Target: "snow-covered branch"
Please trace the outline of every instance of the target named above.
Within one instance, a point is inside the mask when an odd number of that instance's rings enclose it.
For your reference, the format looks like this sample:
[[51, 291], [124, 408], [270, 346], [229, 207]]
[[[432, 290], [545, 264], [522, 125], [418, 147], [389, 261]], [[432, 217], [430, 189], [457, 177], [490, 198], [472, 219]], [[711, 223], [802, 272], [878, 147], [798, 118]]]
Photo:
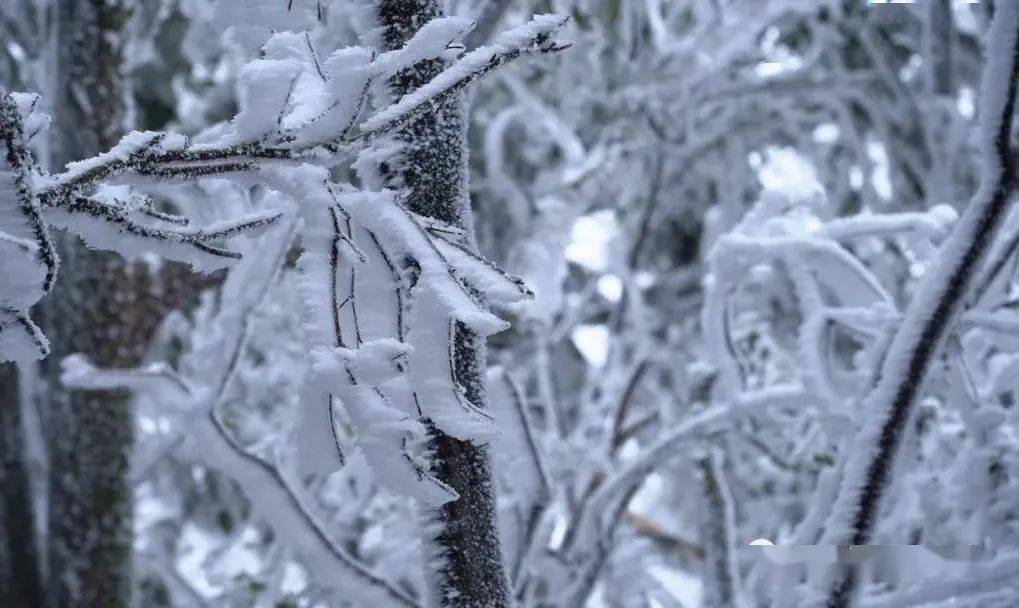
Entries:
[[[958, 317], [964, 299], [1008, 209], [1013, 190], [1011, 175], [1013, 153], [1010, 142], [1019, 76], [1019, 4], [998, 3], [987, 43], [987, 62], [983, 80], [981, 147], [982, 176], [979, 188], [927, 273], [895, 334], [881, 368], [877, 384], [865, 400], [863, 426], [845, 455], [842, 487], [826, 527], [825, 541], [837, 544], [867, 544], [871, 538], [875, 521], [916, 402], [933, 360]], [[829, 597], [829, 607], [848, 606], [855, 592], [855, 577], [851, 574], [836, 581]]]
[[0, 226], [0, 246], [4, 249], [3, 262], [5, 283], [0, 291], [0, 359], [30, 360], [48, 354], [48, 342], [27, 315], [27, 310], [40, 298], [51, 290], [56, 277], [59, 260], [43, 216], [35, 183], [37, 169], [29, 144], [30, 136], [46, 124], [46, 120], [35, 112], [38, 97], [11, 93], [0, 87], [0, 138], [4, 145], [0, 169], [0, 212], [4, 216]]
[[411, 94], [405, 96], [397, 103], [366, 120], [361, 126], [361, 137], [373, 138], [396, 129], [429, 109], [434, 107], [445, 98], [461, 91], [469, 85], [497, 68], [522, 56], [558, 52], [566, 49], [570, 46], [555, 40], [554, 36], [569, 20], [559, 15], [538, 15], [529, 23], [502, 33], [490, 44], [470, 52]]
[[[524, 56], [562, 51], [569, 46], [555, 41], [554, 36], [567, 20], [553, 15], [536, 16], [532, 22], [501, 34], [492, 44], [466, 54], [413, 94], [358, 124], [371, 84], [412, 62], [444, 51], [446, 46], [435, 43], [446, 30], [428, 31], [408, 43], [406, 53], [384, 54], [375, 59], [361, 49], [347, 49], [352, 56], [361, 55], [363, 65], [336, 67], [332, 75], [304, 91], [308, 99], [299, 102], [284, 94], [282, 118], [270, 126], [256, 125], [255, 97], [249, 98], [250, 109], [243, 107], [223, 142], [195, 143], [180, 135], [137, 131], [126, 136], [114, 149], [90, 159], [69, 164], [65, 171], [40, 181], [39, 196], [43, 206], [57, 205], [57, 200], [85, 192], [98, 182], [127, 175], [179, 181], [253, 171], [268, 162], [319, 162], [358, 151], [369, 143], [406, 125], [424, 112], [495, 69]], [[300, 67], [288, 66], [294, 79], [321, 68], [303, 40], [292, 40], [292, 35], [284, 32], [265, 45], [267, 49], [289, 48], [304, 55]], [[251, 87], [271, 85], [272, 66], [255, 63], [249, 77]], [[354, 91], [356, 102], [344, 101], [337, 93], [348, 95]], [[255, 134], [256, 140], [230, 141]], [[317, 111], [307, 106], [325, 106]], [[338, 93], [329, 87], [342, 87]]]
[[557, 51], [566, 47], [553, 40], [565, 19], [539, 15], [532, 22], [501, 35], [493, 44], [467, 54], [414, 93], [359, 125], [372, 84], [417, 61], [448, 52], [449, 38], [461, 36], [466, 29], [463, 19], [432, 20], [401, 49], [377, 55], [355, 47], [321, 62], [308, 37], [283, 31], [265, 43], [263, 57], [247, 65], [241, 76], [241, 107], [237, 116], [214, 140], [197, 143], [181, 135], [154, 132], [132, 132], [107, 153], [69, 164], [64, 172], [45, 176], [33, 159], [27, 143], [46, 123], [36, 112], [37, 97], [0, 92], [0, 135], [7, 149], [0, 203], [17, 208], [21, 220], [17, 225], [4, 226], [2, 243], [35, 260], [11, 275], [16, 284], [5, 291], [1, 323], [5, 356], [34, 359], [47, 354], [46, 340], [23, 312], [53, 287], [58, 263], [49, 232], [50, 225], [77, 232], [90, 247], [112, 249], [127, 255], [153, 250], [169, 258], [189, 262], [200, 270], [210, 271], [239, 256], [218, 243], [237, 234], [267, 228], [281, 217], [272, 210], [225, 224], [198, 229], [180, 226], [185, 220], [158, 211], [150, 204], [136, 205], [136, 194], [109, 195], [104, 183], [188, 182], [206, 178], [246, 174], [257, 183], [260, 170], [283, 164], [326, 163], [406, 124], [492, 70], [522, 56]]
[[737, 608], [744, 605], [741, 593], [738, 563], [735, 555], [736, 545], [735, 514], [733, 500], [726, 478], [722, 453], [715, 449], [697, 463], [703, 478], [705, 499], [704, 529], [703, 536], [704, 540], [706, 569], [708, 573], [708, 605], [713, 606]]

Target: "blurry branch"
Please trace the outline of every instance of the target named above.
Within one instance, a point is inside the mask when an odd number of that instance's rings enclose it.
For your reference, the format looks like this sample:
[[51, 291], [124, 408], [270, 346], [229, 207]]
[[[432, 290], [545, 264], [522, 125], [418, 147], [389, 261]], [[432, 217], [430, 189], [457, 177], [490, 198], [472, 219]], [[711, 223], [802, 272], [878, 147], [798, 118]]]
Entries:
[[[661, 190], [663, 182], [664, 168], [664, 156], [657, 156], [653, 164], [654, 168], [652, 173], [647, 202], [641, 214], [638, 234], [631, 247], [628, 257], [628, 266], [632, 272], [637, 269], [646, 242], [651, 230], [651, 223], [661, 198]], [[654, 124], [649, 116], [649, 123]]]
[[864, 596], [859, 603], [861, 608], [907, 608], [924, 605], [933, 605], [940, 602], [950, 602], [952, 606], [988, 606], [986, 595], [1002, 590], [1007, 591], [1010, 602], [1014, 602], [1014, 580], [1019, 574], [1019, 553], [1012, 552], [983, 562], [965, 565], [957, 577], [945, 578], [935, 581], [928, 581], [900, 591], [874, 596]]
[[656, 410], [647, 413], [624, 428], [620, 429], [618, 437], [618, 444], [617, 449], [626, 443], [630, 438], [635, 436], [651, 426], [659, 422], [661, 418], [661, 413]]
[[789, 462], [780, 455], [775, 453], [767, 444], [754, 434], [749, 432], [741, 432], [740, 435], [745, 440], [772, 464], [780, 470], [789, 472], [796, 471], [799, 467], [795, 464]]
[[699, 460], [697, 466], [701, 471], [705, 496], [706, 524], [703, 531], [706, 568], [709, 574], [706, 584], [714, 601], [713, 605], [737, 608], [743, 605], [739, 584], [740, 579], [735, 554], [735, 515], [733, 501], [724, 475], [722, 453], [717, 449], [712, 449], [709, 455]]
[[579, 499], [570, 494], [569, 499], [571, 509], [570, 524], [561, 544], [560, 552], [566, 554], [571, 550], [575, 543], [588, 506], [592, 498], [605, 481], [605, 473], [599, 470], [592, 475], [585, 486], [582, 494]]
[[799, 74], [765, 79], [761, 82], [735, 84], [708, 90], [696, 97], [694, 103], [704, 105], [716, 102], [730, 103], [754, 97], [758, 97], [770, 103], [787, 103], [783, 96], [810, 94], [816, 94], [828, 96], [838, 93], [849, 95], [856, 93], [862, 88], [874, 84], [878, 77], [874, 72], [862, 70], [849, 73], [839, 73], [821, 78], [804, 76]]
[[316, 583], [332, 587], [338, 592], [349, 592], [357, 588], [356, 597], [371, 597], [385, 605], [421, 608], [420, 604], [404, 591], [394, 586], [331, 539], [327, 531], [293, 484], [277, 467], [250, 453], [234, 439], [213, 411], [204, 416], [199, 416], [189, 430], [191, 438], [198, 447], [194, 452], [210, 466], [227, 474], [243, 488], [253, 507], [277, 533], [277, 538], [290, 547], [314, 576]]
[[1019, 249], [1019, 224], [1011, 229], [1011, 234], [1005, 235], [999, 241], [990, 254], [982, 272], [975, 282], [974, 288], [967, 299], [972, 306], [979, 304], [987, 294], [991, 287], [1001, 276], [1007, 265], [1012, 264], [1011, 274], [1014, 275], [1017, 262], [1016, 254]]
[[33, 48], [36, 44], [34, 37], [29, 31], [32, 27], [32, 18], [28, 10], [47, 10], [41, 7], [33, 6], [33, 3], [22, 0], [6, 0], [4, 6], [0, 6], [0, 40], [7, 40], [19, 45], [25, 50]]
[[628, 381], [613, 420], [610, 451], [613, 455], [619, 449], [625, 440], [624, 431], [624, 425], [633, 402], [637, 387], [650, 365], [650, 360], [644, 359], [635, 368]]
[[951, 0], [929, 0], [924, 29], [927, 60], [924, 62], [928, 71], [928, 82], [929, 90], [936, 95], [950, 96], [954, 94], [954, 85], [953, 81], [954, 69], [953, 62], [955, 41], [954, 40], [955, 30], [953, 22]]
[[486, 44], [491, 37], [505, 13], [512, 3], [512, 0], [487, 0], [481, 13], [477, 19], [475, 27], [468, 35], [465, 41], [465, 46], [470, 49]]
[[546, 468], [535, 440], [533, 425], [527, 410], [527, 404], [522, 389], [517, 381], [512, 378], [507, 372], [503, 372], [502, 376], [512, 397], [512, 403], [519, 420], [520, 426], [528, 449], [528, 453], [536, 478], [539, 483], [539, 491], [543, 498], [548, 499], [551, 489]]
[[140, 368], [126, 369], [98, 369], [84, 356], [79, 353], [65, 357], [61, 362], [61, 382], [66, 385], [85, 390], [109, 390], [126, 387], [133, 389], [151, 389], [163, 391], [176, 391], [186, 398], [192, 396], [192, 389], [180, 376], [177, 372], [164, 362], [157, 362]]
[[535, 347], [536, 368], [538, 391], [543, 410], [545, 414], [546, 428], [552, 429], [556, 435], [561, 438], [566, 436], [564, 416], [560, 409], [560, 403], [556, 396], [555, 389], [551, 373], [549, 346], [550, 341], [548, 328], [541, 324], [535, 324], [533, 332]]
[[523, 565], [529, 554], [533, 551], [544, 512], [551, 498], [551, 488], [546, 468], [535, 440], [533, 427], [527, 409], [527, 404], [522, 387], [504, 370], [501, 375], [510, 396], [510, 400], [518, 417], [520, 427], [538, 486], [537, 495], [527, 514], [523, 517], [524, 527], [518, 547], [519, 547], [510, 571], [510, 581], [518, 591], [522, 590], [521, 581]]
[[580, 563], [580, 572], [569, 586], [562, 594], [563, 602], [558, 605], [569, 606], [586, 606], [597, 586], [596, 582], [611, 554], [617, 530], [627, 512], [627, 507], [635, 494], [639, 490], [639, 486], [633, 486], [624, 493], [611, 508], [607, 524], [603, 532], [596, 540], [594, 544], [594, 555], [586, 559]]
[[589, 545], [603, 536], [603, 518], [615, 496], [634, 491], [655, 468], [684, 453], [679, 447], [686, 441], [692, 446], [696, 444], [695, 440], [713, 431], [728, 427], [736, 421], [770, 406], [782, 404], [798, 405], [806, 395], [804, 389], [798, 385], [780, 385], [752, 393], [740, 394], [729, 403], [716, 405], [680, 423], [609, 477], [591, 498], [585, 510], [583, 520], [578, 524], [580, 537], [577, 541]]
[[677, 536], [663, 529], [652, 520], [641, 515], [630, 512], [627, 516], [629, 521], [635, 532], [656, 542], [664, 544], [672, 550], [685, 557], [700, 560], [704, 558], [705, 551], [703, 546]]

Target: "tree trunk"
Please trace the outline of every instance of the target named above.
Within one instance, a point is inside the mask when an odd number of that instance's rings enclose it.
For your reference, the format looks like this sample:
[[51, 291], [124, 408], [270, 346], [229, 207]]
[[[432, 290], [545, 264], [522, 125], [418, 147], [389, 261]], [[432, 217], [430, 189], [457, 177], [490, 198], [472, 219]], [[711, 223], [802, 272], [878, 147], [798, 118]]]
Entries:
[[[425, 552], [431, 585], [429, 606], [453, 608], [497, 608], [511, 605], [505, 569], [495, 520], [496, 507], [488, 446], [457, 440], [430, 425], [434, 472], [438, 478], [456, 490], [460, 498], [426, 514], [425, 533], [431, 550]], [[466, 246], [476, 249], [469, 199], [466, 138], [467, 116], [464, 94], [457, 94], [402, 129], [395, 137], [401, 145], [401, 155], [395, 166], [383, 170], [389, 186], [406, 192], [405, 202], [412, 212], [460, 227], [466, 232]], [[377, 0], [377, 11], [386, 50], [400, 48], [422, 25], [442, 14], [437, 0]], [[455, 373], [470, 402], [484, 404], [483, 378], [486, 364], [485, 341], [458, 323], [455, 339]], [[443, 60], [425, 60], [391, 78], [390, 89], [396, 99], [411, 92], [439, 73], [446, 66]]]
[[32, 506], [32, 494], [29, 487], [28, 472], [24, 455], [24, 434], [22, 425], [17, 366], [12, 363], [5, 363], [0, 368], [0, 606], [7, 608], [34, 608], [41, 605], [41, 589], [35, 538], [35, 522]]
[[[143, 347], [138, 334], [135, 296], [139, 277], [111, 254], [87, 251], [78, 240], [66, 235], [58, 243], [62, 264], [60, 278], [53, 292], [43, 301], [43, 328], [51, 339], [52, 353], [42, 366], [50, 388], [42, 397], [51, 462], [48, 507], [48, 605], [54, 607], [127, 608], [131, 593], [132, 500], [128, 476], [133, 427], [127, 393], [116, 391], [65, 392], [59, 384], [60, 360], [79, 351], [101, 366], [121, 366], [136, 363]], [[127, 113], [124, 90], [122, 28], [130, 14], [125, 2], [97, 0], [72, 0], [56, 4], [57, 44], [56, 80], [52, 95], [54, 168], [101, 152], [115, 144], [124, 131]]]
[[[128, 262], [111, 253], [86, 250], [78, 239], [66, 235], [59, 244], [62, 261], [60, 278], [52, 294], [43, 301], [43, 328], [51, 339], [52, 353], [42, 366], [50, 388], [42, 397], [50, 455], [47, 604], [54, 607], [118, 608], [130, 605], [132, 582], [131, 552], [133, 504], [129, 474], [134, 422], [127, 391], [64, 391], [59, 383], [60, 361], [72, 353], [83, 353], [99, 367], [131, 367], [139, 364], [158, 324], [183, 296], [192, 297], [198, 289], [184, 265], [163, 263], [159, 272], [143, 261]], [[113, 146], [124, 133], [128, 120], [128, 87], [123, 69], [124, 28], [130, 16], [130, 0], [68, 0], [57, 3], [58, 50], [53, 105], [54, 167], [97, 154]]]

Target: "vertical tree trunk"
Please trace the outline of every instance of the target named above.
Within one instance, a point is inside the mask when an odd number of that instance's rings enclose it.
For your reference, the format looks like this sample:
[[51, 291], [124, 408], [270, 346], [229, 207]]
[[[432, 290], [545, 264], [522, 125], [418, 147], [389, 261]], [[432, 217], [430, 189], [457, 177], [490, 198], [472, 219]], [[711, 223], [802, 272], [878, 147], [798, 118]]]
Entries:
[[928, 64], [928, 73], [929, 89], [933, 94], [949, 96], [954, 94], [954, 36], [955, 32], [952, 13], [951, 0], [931, 0], [927, 11], [925, 27], [925, 41]]
[[924, 30], [925, 62], [927, 66], [927, 90], [931, 94], [926, 119], [931, 136], [927, 136], [931, 159], [931, 168], [929, 173], [928, 204], [951, 204], [958, 199], [955, 190], [955, 182], [950, 148], [943, 142], [952, 141], [956, 110], [954, 67], [955, 28], [952, 15], [951, 0], [931, 0], [927, 11]]
[[[511, 605], [506, 574], [495, 520], [496, 508], [488, 447], [457, 440], [433, 428], [431, 442], [435, 475], [458, 492], [460, 498], [428, 513], [424, 532], [435, 554], [426, 556], [432, 587], [429, 591], [431, 606], [466, 608], [497, 608]], [[464, 96], [459, 94], [437, 106], [435, 111], [412, 122], [396, 135], [402, 151], [396, 165], [385, 172], [390, 186], [406, 191], [406, 203], [413, 212], [464, 228], [468, 247], [476, 248], [469, 200], [466, 139], [467, 115]], [[402, 46], [426, 22], [441, 15], [438, 0], [377, 0], [377, 13], [387, 51]], [[455, 372], [471, 403], [484, 404], [483, 380], [486, 358], [484, 341], [458, 323], [455, 348]], [[389, 86], [397, 99], [416, 89], [444, 69], [443, 60], [425, 60], [393, 77]]]
[[[147, 278], [141, 269], [123, 265], [113, 254], [89, 252], [74, 238], [66, 235], [58, 242], [62, 261], [60, 281], [43, 303], [43, 326], [52, 343], [52, 354], [42, 365], [50, 388], [42, 397], [50, 455], [48, 534], [48, 605], [54, 607], [122, 608], [129, 605], [131, 585], [132, 504], [128, 473], [133, 430], [127, 393], [116, 391], [65, 392], [59, 382], [61, 358], [82, 351], [99, 366], [124, 366], [136, 362], [145, 344], [140, 340], [135, 298]], [[122, 28], [130, 14], [125, 0], [68, 0], [56, 4], [57, 45], [56, 80], [53, 92], [53, 167], [98, 153], [112, 146], [124, 133], [127, 113], [123, 57]]]
[[7, 608], [35, 608], [41, 605], [41, 589], [35, 540], [35, 522], [32, 506], [32, 494], [29, 487], [28, 472], [24, 456], [24, 440], [21, 416], [17, 367], [12, 363], [0, 365], [0, 606]]

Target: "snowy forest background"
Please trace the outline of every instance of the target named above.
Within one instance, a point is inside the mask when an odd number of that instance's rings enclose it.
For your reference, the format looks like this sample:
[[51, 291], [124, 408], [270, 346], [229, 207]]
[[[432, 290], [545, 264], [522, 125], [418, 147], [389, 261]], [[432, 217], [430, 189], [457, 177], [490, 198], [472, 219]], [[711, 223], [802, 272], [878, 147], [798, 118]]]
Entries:
[[0, 358], [0, 503], [0, 607], [248, 607], [563, 608], [1008, 607], [1019, 605], [1019, 284], [1015, 103], [1019, 63], [1019, 1], [935, 0], [896, 4], [847, 0], [3, 0], [0, 4]]

